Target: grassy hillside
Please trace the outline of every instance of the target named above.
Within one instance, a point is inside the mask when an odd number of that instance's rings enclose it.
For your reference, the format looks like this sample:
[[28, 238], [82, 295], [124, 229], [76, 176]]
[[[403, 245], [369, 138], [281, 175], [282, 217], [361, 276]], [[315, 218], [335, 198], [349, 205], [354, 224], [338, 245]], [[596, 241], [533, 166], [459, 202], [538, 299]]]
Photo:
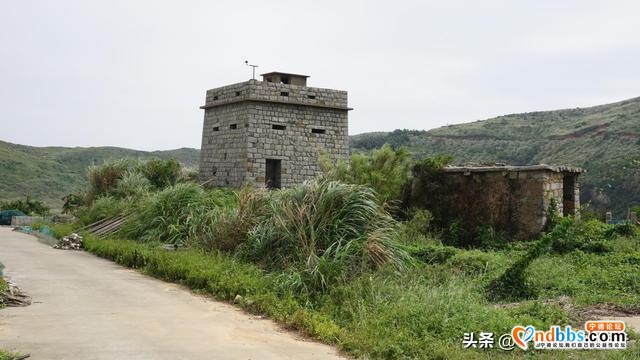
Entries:
[[93, 164], [101, 164], [105, 161], [122, 158], [145, 159], [156, 158], [165, 159], [174, 158], [188, 167], [197, 167], [199, 159], [199, 150], [186, 148], [167, 151], [158, 151], [150, 152], [111, 147], [72, 148], [58, 147], [33, 147], [14, 144], [0, 141], [0, 200], [11, 200], [29, 195], [35, 198], [43, 200], [53, 207], [61, 206], [61, 198], [67, 194], [82, 189], [86, 184], [86, 167]]
[[583, 167], [589, 171], [582, 177], [582, 189], [583, 201], [590, 201], [599, 209], [611, 209], [619, 216], [626, 213], [627, 206], [640, 203], [640, 97], [615, 103], [592, 107], [507, 115], [471, 123], [447, 126], [428, 131], [397, 130], [390, 133], [367, 133], [351, 137], [352, 150], [366, 150], [378, 147], [385, 143], [395, 146], [405, 146], [418, 155], [430, 155], [441, 153], [453, 155], [455, 163], [470, 163], [501, 162], [519, 165], [542, 163], [557, 164], [568, 164]]
[[[428, 131], [402, 130], [361, 134], [351, 137], [351, 146], [354, 151], [364, 151], [379, 147], [386, 143], [396, 146], [407, 146], [417, 157], [444, 153], [453, 155], [456, 163], [468, 163], [501, 162], [518, 165], [542, 163], [575, 165], [588, 169], [582, 180], [583, 202], [590, 201], [599, 209], [611, 209], [619, 216], [625, 214], [628, 206], [640, 203], [640, 97], [616, 103], [592, 107], [507, 115], [481, 121], [444, 127]], [[168, 151], [148, 152], [112, 147], [76, 148], [23, 146], [0, 141], [0, 201], [29, 195], [41, 199], [54, 206], [60, 205], [62, 196], [82, 188], [85, 183], [85, 169], [89, 165], [120, 158], [175, 158], [186, 166], [193, 167], [198, 165], [199, 150], [186, 148]]]

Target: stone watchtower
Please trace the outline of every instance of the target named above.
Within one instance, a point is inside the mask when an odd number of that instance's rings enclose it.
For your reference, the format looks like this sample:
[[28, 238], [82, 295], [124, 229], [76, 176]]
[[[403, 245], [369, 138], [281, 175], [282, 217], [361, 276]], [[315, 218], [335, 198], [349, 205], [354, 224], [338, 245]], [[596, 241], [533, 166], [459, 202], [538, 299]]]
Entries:
[[348, 160], [348, 111], [346, 91], [310, 87], [306, 85], [308, 76], [275, 72], [262, 75], [263, 81], [251, 80], [206, 91], [206, 103], [200, 108], [205, 110], [200, 162], [200, 178], [208, 186], [223, 187], [239, 187], [248, 183], [271, 188], [288, 187], [314, 177], [320, 172], [320, 154], [325, 153], [333, 161]]

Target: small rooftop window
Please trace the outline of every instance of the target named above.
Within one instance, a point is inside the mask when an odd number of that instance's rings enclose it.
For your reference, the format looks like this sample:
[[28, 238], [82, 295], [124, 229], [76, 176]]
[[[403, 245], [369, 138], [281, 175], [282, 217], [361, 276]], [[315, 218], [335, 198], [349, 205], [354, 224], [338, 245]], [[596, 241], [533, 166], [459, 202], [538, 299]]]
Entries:
[[235, 94], [235, 96], [240, 96], [241, 95], [241, 91], [236, 91]]
[[218, 95], [214, 96], [213, 99], [214, 101], [218, 100], [219, 96], [218, 98]]
[[219, 131], [219, 127], [218, 126], [214, 126], [216, 127], [213, 127], [213, 131], [215, 132]]
[[228, 127], [231, 129], [237, 129], [237, 124], [232, 124]]
[[277, 130], [285, 130], [286, 128], [286, 126], [282, 125], [278, 125], [274, 124], [273, 126], [272, 124], [272, 129]]
[[310, 99], [315, 99], [316, 97], [316, 95], [310, 94], [309, 94], [306, 96]]
[[322, 129], [314, 128], [312, 129], [312, 133], [317, 134], [324, 134], [326, 133], [326, 129]]
[[279, 95], [284, 96], [289, 96], [289, 92], [286, 92], [284, 91], [279, 93], [281, 94]]

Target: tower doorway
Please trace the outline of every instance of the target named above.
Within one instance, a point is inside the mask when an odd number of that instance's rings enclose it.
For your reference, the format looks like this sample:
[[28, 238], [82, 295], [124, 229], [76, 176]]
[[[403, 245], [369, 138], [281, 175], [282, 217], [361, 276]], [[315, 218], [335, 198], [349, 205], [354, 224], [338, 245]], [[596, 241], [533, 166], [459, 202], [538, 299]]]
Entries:
[[265, 184], [268, 189], [277, 189], [281, 188], [281, 159], [266, 159], [266, 165]]

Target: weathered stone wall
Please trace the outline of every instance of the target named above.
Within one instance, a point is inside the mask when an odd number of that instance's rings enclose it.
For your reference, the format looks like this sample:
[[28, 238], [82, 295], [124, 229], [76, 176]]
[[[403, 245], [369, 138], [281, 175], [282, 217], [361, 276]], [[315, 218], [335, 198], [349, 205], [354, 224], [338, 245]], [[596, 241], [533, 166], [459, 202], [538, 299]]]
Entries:
[[[412, 187], [410, 199], [410, 206], [425, 208], [431, 211], [440, 225], [445, 226], [455, 221], [459, 222], [468, 232], [474, 232], [480, 227], [489, 226], [511, 238], [518, 239], [526, 239], [535, 237], [544, 229], [550, 204], [554, 198], [561, 216], [563, 212], [563, 179], [566, 174], [547, 170], [530, 171], [451, 172], [442, 171], [434, 180], [436, 186], [431, 185], [432, 191], [422, 191], [426, 185], [421, 183], [417, 178]], [[569, 175], [574, 186], [572, 204], [579, 209], [579, 192], [577, 184], [577, 175]]]
[[[333, 160], [348, 160], [348, 143], [347, 112], [343, 110], [316, 108], [293, 105], [288, 105], [265, 103], [254, 104], [251, 111], [247, 154], [249, 166], [246, 181], [262, 185], [265, 181], [265, 159], [280, 159], [282, 163], [282, 186], [287, 187], [300, 183], [315, 176], [320, 172], [319, 155], [323, 152]], [[274, 129], [273, 125], [284, 127], [284, 129]], [[314, 133], [314, 129], [320, 130]]]
[[246, 183], [254, 183], [259, 186], [265, 183], [265, 159], [281, 159], [281, 186], [288, 187], [311, 178], [319, 173], [319, 154], [324, 152], [333, 160], [348, 160], [348, 120], [347, 93], [343, 91], [251, 80], [207, 91], [204, 118], [200, 172], [201, 180], [206, 181], [209, 186], [226, 186], [239, 187]]

